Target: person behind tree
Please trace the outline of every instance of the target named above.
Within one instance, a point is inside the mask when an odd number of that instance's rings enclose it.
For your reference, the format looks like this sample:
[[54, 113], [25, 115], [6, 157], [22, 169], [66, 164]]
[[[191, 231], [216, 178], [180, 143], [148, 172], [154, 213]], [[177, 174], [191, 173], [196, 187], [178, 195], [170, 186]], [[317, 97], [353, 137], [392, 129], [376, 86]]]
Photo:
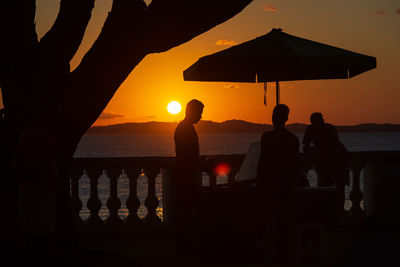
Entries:
[[[345, 198], [345, 184], [349, 184], [349, 166], [347, 158], [347, 151], [344, 145], [340, 141], [338, 134], [334, 126], [325, 122], [322, 113], [316, 112], [311, 114], [310, 118], [311, 124], [306, 129], [303, 141], [303, 150], [305, 157], [309, 159], [313, 158], [316, 166], [316, 170], [318, 177], [318, 186], [336, 186], [340, 193], [340, 200], [338, 204], [341, 209], [343, 209]], [[315, 145], [312, 148], [311, 144]]]
[[176, 156], [176, 162], [175, 162], [173, 186], [175, 194], [175, 223], [177, 243], [177, 250], [181, 253], [187, 249], [188, 242], [187, 238], [189, 225], [193, 223], [199, 199], [198, 194], [198, 189], [201, 183], [200, 176], [200, 162], [198, 137], [193, 124], [198, 123], [202, 116], [204, 105], [199, 100], [193, 99], [186, 105], [186, 114], [184, 120], [179, 123], [175, 131], [174, 136]]
[[271, 257], [277, 256], [282, 257], [286, 256], [286, 245], [288, 226], [287, 211], [289, 204], [289, 198], [291, 190], [296, 186], [300, 184], [300, 176], [301, 166], [299, 154], [299, 142], [297, 137], [285, 128], [285, 123], [288, 121], [289, 109], [285, 104], [278, 104], [273, 111], [272, 120], [274, 129], [263, 134], [261, 138], [261, 150], [257, 173], [257, 179], [256, 186], [261, 215], [259, 228], [260, 234], [260, 238], [264, 238], [267, 248], [267, 255]]

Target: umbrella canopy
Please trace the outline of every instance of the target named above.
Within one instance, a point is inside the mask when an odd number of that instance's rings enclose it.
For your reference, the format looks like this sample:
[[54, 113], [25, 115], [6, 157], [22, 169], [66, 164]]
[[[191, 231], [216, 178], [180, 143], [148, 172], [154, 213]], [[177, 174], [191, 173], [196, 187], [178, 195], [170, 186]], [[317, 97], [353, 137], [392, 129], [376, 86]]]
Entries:
[[213, 81], [236, 82], [264, 82], [281, 81], [327, 79], [349, 78], [374, 68], [376, 67], [376, 58], [301, 38], [285, 33], [280, 29], [275, 29], [262, 36], [213, 54], [201, 58], [194, 64], [184, 71], [184, 80], [189, 81]]
[[[243, 43], [221, 51], [201, 58], [195, 63], [183, 72], [185, 81], [210, 81], [233, 82], [271, 82], [301, 80], [330, 79], [350, 78], [364, 72], [376, 67], [376, 58], [313, 41], [301, 38], [285, 33], [280, 29], [273, 29], [269, 33], [252, 40]], [[278, 82], [276, 87], [279, 88]]]

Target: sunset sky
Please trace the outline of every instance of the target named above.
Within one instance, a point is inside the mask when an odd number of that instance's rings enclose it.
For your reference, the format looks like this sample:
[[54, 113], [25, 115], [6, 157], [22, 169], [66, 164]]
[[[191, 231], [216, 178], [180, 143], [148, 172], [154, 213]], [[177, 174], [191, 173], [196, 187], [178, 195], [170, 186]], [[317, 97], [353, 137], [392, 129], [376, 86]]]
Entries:
[[[203, 119], [217, 121], [237, 119], [260, 123], [271, 123], [271, 114], [275, 101], [275, 92], [273, 84], [268, 92], [268, 107], [263, 104], [263, 84], [184, 82], [182, 72], [201, 57], [224, 49], [267, 33], [274, 27], [280, 27], [285, 32], [290, 34], [376, 57], [377, 61], [377, 68], [347, 80], [329, 80], [281, 82], [281, 102], [287, 104], [291, 110], [289, 122], [307, 123], [310, 113], [317, 111], [322, 112], [328, 122], [338, 125], [351, 125], [368, 122], [385, 123], [400, 123], [400, 0], [255, 0], [240, 13], [233, 18], [188, 42], [165, 53], [148, 55], [134, 70], [121, 86], [101, 116], [95, 124], [100, 125], [127, 122], [160, 121], [177, 121], [183, 118], [184, 112], [174, 115], [168, 113], [166, 108], [169, 102], [175, 100], [184, 105], [193, 98], [201, 100], [205, 105]], [[96, 38], [111, 6], [112, 0], [96, 0], [95, 8], [83, 42], [77, 54], [71, 63], [72, 69], [76, 67], [84, 54]], [[50, 28], [57, 14], [59, 1], [51, 0], [37, 0], [37, 31], [40, 38]]]

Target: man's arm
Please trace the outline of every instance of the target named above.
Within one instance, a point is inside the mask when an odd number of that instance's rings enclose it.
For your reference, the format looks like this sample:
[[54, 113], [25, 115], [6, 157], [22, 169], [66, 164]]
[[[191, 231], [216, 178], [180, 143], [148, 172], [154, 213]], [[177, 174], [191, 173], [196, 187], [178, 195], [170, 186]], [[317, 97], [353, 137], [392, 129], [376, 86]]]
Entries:
[[264, 133], [261, 138], [260, 145], [260, 155], [258, 164], [257, 168], [256, 183], [258, 184], [262, 183], [261, 179], [265, 179], [265, 162], [266, 158], [265, 154], [266, 154], [264, 149], [265, 145], [265, 140]]
[[293, 142], [291, 152], [292, 162], [293, 166], [292, 166], [295, 171], [299, 171], [301, 168], [300, 152], [299, 145], [299, 141], [297, 137], [293, 135]]
[[339, 142], [339, 137], [336, 127], [331, 124], [328, 124], [331, 132], [335, 139], [336, 138]]
[[306, 129], [303, 139], [303, 152], [306, 154], [308, 154], [310, 150], [310, 145], [312, 140], [311, 139], [311, 130], [309, 125]]
[[303, 149], [305, 165], [305, 168], [308, 170], [312, 168], [312, 160], [311, 149], [312, 135], [312, 131], [311, 126], [308, 126], [306, 129], [303, 139]]
[[182, 164], [181, 168], [192, 168], [197, 167], [198, 162], [197, 161], [199, 156], [195, 154], [194, 147], [194, 137], [192, 133], [189, 128], [185, 127], [180, 127], [176, 129], [174, 136], [176, 154], [176, 158], [179, 164]]

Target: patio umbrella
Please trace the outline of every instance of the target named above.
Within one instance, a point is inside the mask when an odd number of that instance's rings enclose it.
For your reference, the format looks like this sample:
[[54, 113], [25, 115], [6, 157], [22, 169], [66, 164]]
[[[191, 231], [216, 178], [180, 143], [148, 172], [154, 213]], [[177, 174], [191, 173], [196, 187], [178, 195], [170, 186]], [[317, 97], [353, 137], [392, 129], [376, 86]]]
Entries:
[[264, 82], [264, 104], [266, 104], [266, 96], [267, 82], [276, 82], [276, 96], [277, 105], [279, 102], [279, 81], [307, 80], [326, 79], [341, 79], [350, 78], [376, 67], [376, 58], [317, 42], [301, 38], [285, 33], [280, 29], [272, 29], [269, 33], [254, 39], [207, 56], [201, 58], [182, 73], [185, 81], [204, 81], [235, 82]]

